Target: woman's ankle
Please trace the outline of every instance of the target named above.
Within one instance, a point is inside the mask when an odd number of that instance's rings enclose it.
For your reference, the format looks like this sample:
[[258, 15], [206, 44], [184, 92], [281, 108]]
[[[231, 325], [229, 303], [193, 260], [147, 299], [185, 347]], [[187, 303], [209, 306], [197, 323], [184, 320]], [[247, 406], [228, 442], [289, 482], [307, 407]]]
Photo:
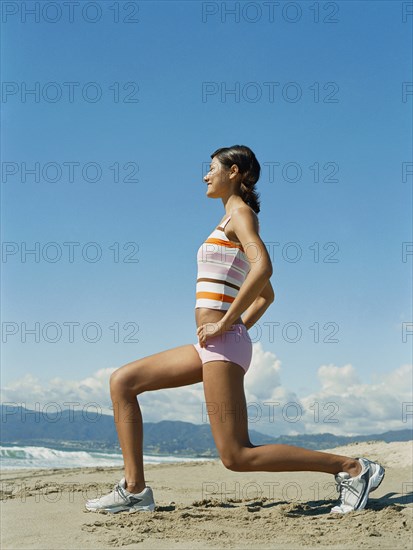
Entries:
[[360, 463], [361, 462], [356, 459], [348, 459], [348, 461], [343, 468], [343, 471], [349, 473], [350, 477], [355, 477], [359, 475], [362, 471], [362, 467]]
[[126, 481], [126, 490], [131, 493], [140, 493], [144, 490], [146, 486], [145, 482], [130, 482]]

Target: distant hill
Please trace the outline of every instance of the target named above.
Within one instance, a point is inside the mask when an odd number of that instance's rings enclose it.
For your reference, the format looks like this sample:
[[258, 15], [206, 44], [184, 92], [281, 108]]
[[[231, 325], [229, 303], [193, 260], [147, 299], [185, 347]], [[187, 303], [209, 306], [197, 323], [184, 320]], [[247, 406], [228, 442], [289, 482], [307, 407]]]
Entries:
[[[65, 410], [58, 414], [52, 413], [46, 415], [21, 407], [12, 407], [1, 405], [1, 422], [0, 439], [1, 443], [26, 445], [39, 445], [92, 450], [119, 450], [119, 444], [112, 415], [99, 415], [94, 422], [91, 413], [89, 419], [80, 411]], [[155, 423], [144, 422], [144, 454], [203, 457], [218, 457], [209, 424], [194, 424], [187, 422], [167, 420]], [[408, 441], [413, 439], [413, 431], [408, 429], [377, 434], [358, 436], [337, 436], [330, 433], [272, 437], [253, 430], [249, 430], [251, 442], [255, 445], [262, 445], [270, 443], [282, 443], [320, 450], [362, 441], [378, 440], [387, 442], [398, 441]]]

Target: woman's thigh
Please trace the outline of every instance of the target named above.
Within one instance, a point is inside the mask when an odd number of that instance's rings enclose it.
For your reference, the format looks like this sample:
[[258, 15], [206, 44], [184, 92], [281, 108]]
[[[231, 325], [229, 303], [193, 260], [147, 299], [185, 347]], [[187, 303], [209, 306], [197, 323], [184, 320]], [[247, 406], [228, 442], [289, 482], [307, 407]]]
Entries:
[[159, 389], [171, 388], [194, 384], [202, 381], [203, 377], [202, 362], [197, 352], [192, 344], [188, 344], [150, 355], [127, 364], [114, 371], [111, 377], [111, 390], [115, 392], [117, 388], [127, 388], [128, 392], [136, 394]]
[[251, 445], [249, 438], [248, 429], [247, 407], [244, 390], [244, 371], [242, 367], [234, 362], [224, 361], [211, 361], [203, 364], [203, 382], [206, 408], [208, 415], [212, 433], [217, 449], [223, 461], [232, 462], [234, 457], [232, 455], [240, 449]]

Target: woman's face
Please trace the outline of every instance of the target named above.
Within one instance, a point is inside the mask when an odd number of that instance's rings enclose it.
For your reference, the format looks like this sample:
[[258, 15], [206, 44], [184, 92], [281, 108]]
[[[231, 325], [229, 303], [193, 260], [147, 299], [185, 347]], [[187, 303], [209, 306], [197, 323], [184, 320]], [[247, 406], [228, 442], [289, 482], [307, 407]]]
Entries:
[[207, 192], [208, 196], [213, 197], [221, 197], [226, 190], [227, 193], [228, 189], [229, 175], [229, 170], [223, 165], [219, 161], [215, 156], [210, 163], [210, 168], [209, 172], [205, 175], [203, 179], [207, 184]]

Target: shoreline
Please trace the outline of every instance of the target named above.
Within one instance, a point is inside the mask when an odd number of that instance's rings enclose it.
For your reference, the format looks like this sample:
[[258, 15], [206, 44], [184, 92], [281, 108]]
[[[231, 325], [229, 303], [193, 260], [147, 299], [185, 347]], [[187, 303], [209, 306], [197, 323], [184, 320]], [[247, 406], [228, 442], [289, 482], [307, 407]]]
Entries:
[[[121, 450], [115, 451], [107, 451], [83, 448], [72, 448], [60, 446], [44, 446], [20, 444], [0, 443], [0, 469], [3, 471], [32, 469], [34, 470], [51, 468], [56, 469], [92, 467], [104, 467], [115, 466], [119, 467], [123, 465], [123, 456]], [[157, 464], [193, 461], [204, 461], [213, 460], [218, 457], [186, 455], [181, 455], [169, 453], [156, 454], [144, 453], [144, 464]]]

